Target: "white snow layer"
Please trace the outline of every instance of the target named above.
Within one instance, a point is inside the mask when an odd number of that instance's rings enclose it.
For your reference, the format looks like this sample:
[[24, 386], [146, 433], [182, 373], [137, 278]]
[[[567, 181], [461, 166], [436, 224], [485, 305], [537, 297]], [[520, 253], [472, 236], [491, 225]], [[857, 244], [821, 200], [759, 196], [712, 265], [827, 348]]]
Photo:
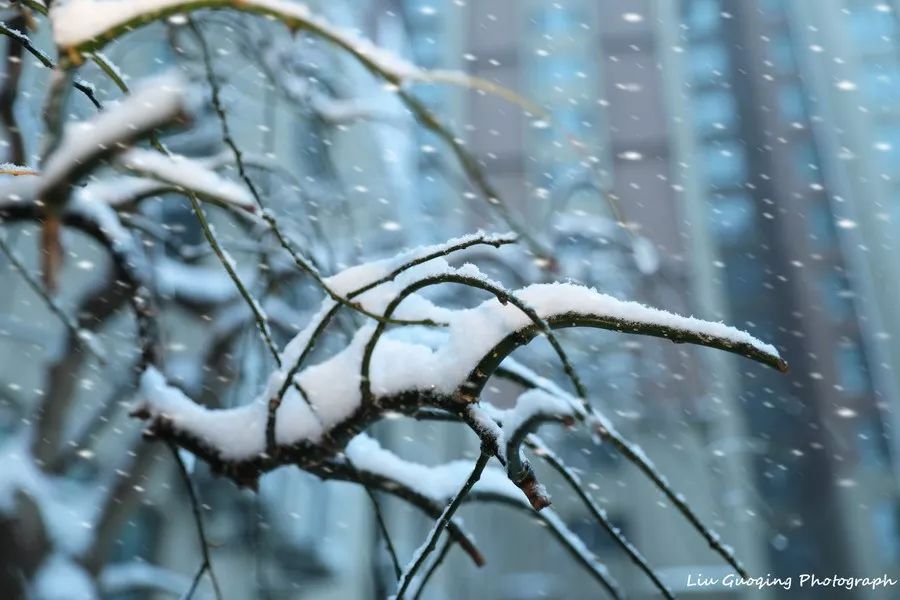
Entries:
[[174, 186], [193, 191], [202, 196], [217, 199], [224, 203], [233, 205], [244, 210], [253, 211], [255, 207], [255, 201], [247, 189], [235, 182], [224, 178], [208, 168], [201, 162], [179, 155], [168, 156], [155, 151], [133, 148], [119, 156], [117, 162], [126, 169], [161, 180]]
[[59, 177], [68, 174], [74, 165], [84, 162], [86, 158], [113, 147], [130, 138], [135, 130], [152, 128], [162, 124], [183, 109], [186, 97], [184, 80], [176, 74], [165, 74], [144, 80], [136, 89], [119, 104], [101, 112], [89, 120], [71, 123], [65, 126], [62, 138], [43, 168], [40, 179], [43, 188], [56, 184]]
[[35, 576], [30, 596], [36, 600], [93, 600], [98, 597], [90, 575], [70, 558], [59, 554], [53, 554], [43, 562]]
[[[378, 441], [365, 434], [359, 434], [348, 443], [345, 453], [357, 469], [380, 475], [396, 482], [438, 503], [443, 503], [455, 495], [472, 472], [473, 464], [470, 460], [457, 460], [434, 466], [428, 466], [408, 461], [381, 447]], [[530, 506], [523, 492], [509, 480], [505, 471], [495, 467], [486, 467], [473, 489], [476, 492], [488, 493], [509, 498]]]
[[490, 405], [485, 406], [489, 415], [495, 420], [500, 422], [507, 439], [511, 438], [534, 417], [574, 417], [583, 414], [583, 409], [570, 396], [557, 396], [540, 389], [530, 389], [521, 394], [517, 399], [514, 407], [507, 409], [498, 409]]
[[150, 589], [167, 592], [175, 596], [181, 596], [184, 591], [190, 587], [191, 580], [183, 575], [161, 567], [140, 561], [124, 563], [116, 563], [105, 566], [99, 576], [99, 583], [105, 595], [119, 594], [138, 589]]
[[[238, 291], [233, 281], [223, 269], [203, 264], [193, 264], [175, 260], [165, 257], [160, 257], [153, 264], [157, 292], [164, 296], [176, 296], [198, 304], [221, 304], [238, 296]], [[236, 270], [242, 281], [251, 286], [256, 279], [254, 273], [243, 270]]]
[[[510, 303], [503, 305], [495, 297], [471, 309], [454, 310], [438, 307], [423, 297], [412, 294], [393, 316], [406, 319], [429, 318], [449, 324], [437, 344], [431, 334], [428, 346], [391, 331], [381, 337], [372, 355], [369, 374], [372, 393], [378, 398], [410, 390], [428, 390], [451, 395], [490, 351], [511, 333], [532, 324], [528, 317]], [[159, 372], [151, 368], [144, 375], [141, 388], [145, 408], [153, 415], [165, 415], [180, 429], [205, 440], [227, 459], [245, 459], [264, 451], [268, 400], [278, 393], [321, 319], [334, 303], [329, 298], [308, 325], [286, 347], [282, 355], [283, 368], [273, 372], [263, 393], [252, 403], [236, 408], [211, 410], [194, 403], [177, 389], [169, 386]], [[289, 387], [278, 410], [275, 438], [279, 444], [291, 444], [306, 440], [316, 442], [325, 431], [351, 416], [361, 403], [360, 384], [364, 349], [375, 328], [373, 323], [359, 329], [347, 347], [324, 361], [301, 369], [293, 380], [302, 387], [315, 411], [294, 387]], [[639, 324], [652, 324], [735, 343], [747, 344], [775, 358], [778, 351], [743, 331], [725, 325], [677, 315], [634, 302], [622, 301], [574, 283], [534, 284], [515, 293], [544, 319], [575, 313]], [[404, 287], [427, 276], [457, 272], [442, 257], [411, 268], [357, 298], [369, 311], [380, 312]], [[428, 249], [417, 249], [399, 257], [351, 268], [327, 280], [337, 293], [346, 294], [380, 278], [412, 258], [429, 254]], [[536, 408], [549, 409], [546, 397], [535, 398]], [[468, 275], [478, 274], [469, 264], [461, 270]], [[532, 399], [526, 397], [522, 416]], [[518, 411], [507, 418], [520, 419]]]
[[172, 188], [171, 184], [164, 183], [157, 180], [130, 176], [118, 176], [91, 181], [83, 187], [77, 189], [73, 195], [74, 198], [84, 201], [91, 201], [105, 204], [115, 209], [122, 207], [142, 197], [162, 193]]

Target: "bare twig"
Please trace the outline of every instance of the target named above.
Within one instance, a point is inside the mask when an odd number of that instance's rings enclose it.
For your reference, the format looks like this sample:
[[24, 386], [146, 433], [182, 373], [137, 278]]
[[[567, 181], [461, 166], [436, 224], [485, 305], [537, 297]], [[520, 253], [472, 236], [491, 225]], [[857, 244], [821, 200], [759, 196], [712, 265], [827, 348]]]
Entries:
[[[330, 298], [368, 317], [380, 322], [385, 318], [367, 310], [361, 304], [352, 302], [334, 291], [311, 261], [299, 253], [281, 229], [276, 218], [265, 206], [258, 190], [246, 172], [243, 155], [231, 134], [224, 108], [221, 102], [219, 85], [213, 69], [211, 54], [202, 33], [193, 21], [188, 16], [188, 23], [198, 40], [203, 58], [207, 79], [210, 85], [213, 106], [221, 126], [223, 139], [233, 154], [239, 175], [249, 190], [260, 210], [260, 216], [267, 224], [281, 246], [291, 257], [297, 267], [312, 277]], [[427, 320], [420, 321], [394, 321], [399, 324], [438, 325], [434, 321]]]
[[432, 561], [423, 575], [414, 595], [412, 600], [418, 600], [423, 592], [428, 582], [437, 571], [440, 566], [444, 561], [449, 552], [452, 547], [452, 539], [446, 538]]
[[274, 342], [268, 319], [259, 303], [250, 292], [237, 273], [234, 263], [222, 247], [213, 228], [209, 222], [198, 198], [192, 191], [188, 190], [187, 196], [200, 225], [204, 236], [229, 276], [232, 280], [253, 314], [260, 334], [266, 346], [276, 363], [280, 366], [281, 362], [280, 354]]
[[399, 580], [402, 573], [397, 553], [388, 529], [378, 500], [373, 491], [367, 486], [363, 486], [366, 493], [372, 503], [373, 509], [379, 529], [384, 540], [390, 556], [396, 580]]
[[208, 563], [204, 560], [200, 565], [192, 578], [190, 586], [181, 597], [180, 600], [191, 600], [196, 590], [203, 575], [206, 571], [208, 567]]
[[200, 503], [189, 474], [177, 448], [172, 444], [167, 444], [176, 463], [188, 494], [201, 548], [203, 563], [189, 591], [192, 595], [197, 581], [204, 571], [208, 571], [217, 600], [222, 600], [223, 596], [213, 569], [209, 548], [210, 544], [206, 535], [200, 507]]
[[106, 355], [101, 343], [91, 332], [81, 328], [75, 321], [48, 292], [38, 279], [32, 276], [16, 254], [9, 246], [3, 236], [0, 236], [0, 249], [16, 270], [22, 277], [33, 291], [43, 300], [46, 305], [59, 319], [70, 332], [72, 339], [76, 340], [92, 354], [96, 357], [101, 365], [106, 364]]
[[548, 447], [536, 435], [529, 435], [526, 442], [533, 450], [537, 456], [542, 458], [562, 476], [579, 497], [595, 519], [613, 538], [616, 543], [645, 574], [664, 597], [670, 600], [674, 600], [674, 596], [658, 575], [620, 530], [611, 523], [604, 510], [595, 503], [581, 483], [577, 474], [573, 471]]
[[[0, 33], [19, 43], [21, 47], [28, 51], [31, 54], [44, 66], [50, 69], [56, 69], [53, 61], [42, 51], [33, 45], [29, 37], [20, 31], [7, 25], [6, 23], [0, 22]], [[96, 97], [94, 89], [92, 85], [79, 79], [74, 79], [72, 85], [86, 96], [85, 97], [100, 111], [104, 107]]]
[[[675, 507], [702, 536], [714, 551], [719, 555], [742, 576], [747, 577], [746, 570], [731, 550], [721, 542], [719, 535], [706, 526], [688, 504], [682, 495], [674, 490], [665, 477], [659, 473], [640, 449], [626, 439], [604, 418], [592, 408], [589, 418], [593, 423], [595, 431], [601, 439], [608, 442], [630, 462], [636, 466], [669, 500]], [[527, 387], [541, 389], [549, 393], [558, 395], [560, 391], [542, 381], [538, 377], [519, 371], [500, 370], [499, 374]]]
[[479, 479], [491, 455], [487, 449], [483, 448], [470, 475], [457, 493], [452, 499], [433, 527], [424, 545], [418, 549], [412, 562], [403, 573], [400, 579], [396, 596], [396, 600], [402, 600], [410, 584], [418, 571], [435, 548], [438, 540], [456, 511], [462, 503], [468, 493]]
[[[385, 542], [391, 560], [395, 575], [395, 579], [399, 582], [402, 572], [397, 553], [385, 521], [384, 516], [377, 498], [373, 490], [367, 485], [363, 483], [362, 486], [371, 502], [378, 526], [381, 534]], [[359, 476], [359, 471], [355, 466], [349, 456], [344, 456], [347, 466]]]

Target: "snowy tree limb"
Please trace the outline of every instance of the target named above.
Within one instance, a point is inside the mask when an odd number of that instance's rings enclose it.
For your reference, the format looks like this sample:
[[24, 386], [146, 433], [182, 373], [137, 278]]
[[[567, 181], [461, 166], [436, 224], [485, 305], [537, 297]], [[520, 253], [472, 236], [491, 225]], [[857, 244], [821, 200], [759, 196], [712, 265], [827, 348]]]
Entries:
[[[345, 456], [343, 460], [333, 461], [313, 469], [312, 472], [325, 480], [339, 480], [359, 484], [370, 490], [380, 490], [396, 497], [416, 508], [429, 517], [435, 519], [439, 517], [445, 507], [434, 498], [426, 495], [407, 482], [392, 478], [389, 474], [351, 466]], [[447, 526], [448, 535], [470, 558], [476, 566], [484, 566], [485, 560], [473, 542], [457, 520], [451, 519]]]
[[[719, 535], [706, 526], [686, 501], [682, 494], [675, 491], [669, 483], [666, 477], [659, 473], [642, 449], [626, 439], [596, 410], [592, 410], [586, 421], [601, 440], [611, 443], [613, 448], [639, 469], [667, 498], [685, 518], [703, 537], [714, 551], [718, 554], [742, 576], [747, 577], [746, 570], [731, 550], [722, 543]], [[528, 388], [540, 389], [563, 398], [566, 394], [550, 382], [538, 377], [522, 368], [518, 368], [513, 371], [507, 370], [502, 374]]]
[[[397, 495], [397, 490], [402, 490], [400, 497], [415, 502], [425, 497], [432, 502], [448, 503], [471, 470], [471, 461], [460, 461], [429, 467], [406, 461], [381, 448], [377, 443], [365, 436], [359, 436], [348, 451], [357, 457], [357, 468], [367, 485]], [[521, 511], [540, 520], [577, 562], [615, 598], [621, 597], [618, 586], [594, 556], [566, 526], [562, 520], [550, 508], [535, 513], [523, 494], [506, 477], [502, 471], [488, 467], [484, 471], [480, 480], [465, 498], [465, 502], [478, 502], [496, 503]], [[343, 479], [353, 476], [345, 470], [336, 469], [330, 476]], [[434, 514], [435, 518], [440, 514], [439, 510]]]

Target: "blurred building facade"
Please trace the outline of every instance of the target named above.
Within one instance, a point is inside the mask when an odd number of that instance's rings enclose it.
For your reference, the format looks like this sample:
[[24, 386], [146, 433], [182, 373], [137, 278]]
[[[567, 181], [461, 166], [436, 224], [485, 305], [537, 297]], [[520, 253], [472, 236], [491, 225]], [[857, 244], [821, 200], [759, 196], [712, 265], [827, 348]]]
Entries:
[[[640, 416], [626, 427], [654, 458], [684, 446], [684, 456], [663, 466], [674, 482], [691, 481], [689, 499], [708, 510], [756, 573], [784, 576], [807, 572], [864, 576], [898, 572], [898, 503], [892, 429], [897, 400], [896, 295], [894, 154], [897, 112], [892, 92], [898, 70], [897, 17], [891, 4], [831, 1], [823, 3], [714, 0], [522, 3], [495, 1], [472, 3], [404, 2], [410, 20], [466, 30], [426, 37], [421, 46], [453, 64], [517, 90], [549, 112], [549, 126], [496, 98], [474, 94], [462, 112], [470, 143], [507, 199], [542, 228], [562, 230], [552, 214], [617, 217], [649, 240], [676, 275], [667, 296], [639, 298], [668, 308], [726, 320], [776, 343], [793, 367], [786, 376], [706, 353], [664, 353], [662, 363], [682, 369], [676, 382], [659, 369], [625, 399]], [[625, 481], [618, 469], [590, 461], [583, 467], [600, 471], [601, 498], [640, 547], [650, 546], [670, 524], [653, 519], [633, 494], [606, 494], [610, 481]], [[704, 547], [685, 545], [680, 531], [678, 546], [648, 551], [676, 589], [685, 572], [716, 569]], [[858, 597], [891, 597], [891, 590], [857, 592]], [[556, 578], [580, 589], [578, 580], [557, 572]], [[660, 399], [678, 415], [658, 412]], [[501, 568], [515, 570], [515, 555]]]

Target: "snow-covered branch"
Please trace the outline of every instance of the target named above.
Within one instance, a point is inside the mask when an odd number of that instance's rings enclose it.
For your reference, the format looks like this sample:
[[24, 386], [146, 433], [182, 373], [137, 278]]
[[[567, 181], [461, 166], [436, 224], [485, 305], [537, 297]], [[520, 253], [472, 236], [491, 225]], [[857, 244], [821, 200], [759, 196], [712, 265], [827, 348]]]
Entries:
[[[556, 264], [549, 251], [503, 203], [478, 158], [411, 89], [414, 82], [448, 82], [504, 97], [537, 116], [541, 109], [496, 84], [458, 73], [425, 70], [327, 21], [302, 4], [286, 0], [60, 0], [52, 4], [22, 0], [50, 20], [59, 55], [56, 64], [16, 27], [0, 24], [0, 34], [52, 70], [44, 105], [42, 158], [33, 170], [20, 150], [1, 169], [0, 223], [39, 225], [45, 281], [41, 286], [0, 236], [0, 250], [66, 327], [30, 417], [0, 449], [0, 458], [22, 458], [0, 481], [0, 511], [19, 511], [32, 535], [25, 573], [29, 593], [58, 593], [66, 577], [89, 597], [105, 590], [186, 588], [189, 598], [207, 574], [219, 596], [201, 502], [186, 460], [188, 452], [237, 485], [256, 489], [263, 474], [290, 465], [322, 479], [361, 484], [370, 495], [397, 574], [397, 598], [417, 596], [455, 543], [479, 565], [485, 561], [457, 513], [467, 503], [496, 502], [536, 517], [611, 596], [619, 598], [620, 588], [590, 550], [555, 512], [526, 450], [546, 460], [578, 496], [594, 519], [665, 596], [670, 594], [652, 568], [595, 503], [574, 472], [535, 435], [545, 423], [588, 432], [633, 463], [738, 573], [744, 568], [645, 455], [598, 409], [595, 391], [581, 379], [558, 331], [567, 328], [600, 329], [725, 350], [783, 372], [788, 367], [776, 348], [739, 329], [624, 300], [577, 282], [538, 283], [538, 269]], [[319, 204], [331, 200], [314, 169], [338, 171], [327, 156], [314, 168], [265, 182], [251, 168], [263, 164], [243, 152], [249, 128], [236, 127], [228, 110], [225, 80], [218, 77], [220, 55], [204, 36], [208, 23], [193, 20], [201, 10], [226, 10], [265, 16], [242, 30], [272, 33], [269, 20], [322, 41], [359, 62], [378, 85], [384, 83], [416, 121], [451, 148], [470, 184], [515, 232], [501, 235], [474, 234], [352, 266], [368, 247], [335, 252]], [[135, 394], [134, 416], [143, 420], [145, 436], [167, 444], [184, 484], [202, 553], [194, 578], [184, 580], [142, 564], [107, 566], [116, 537], [165, 447], [128, 436], [115, 460], [98, 461], [86, 533], [63, 540], [49, 514], [59, 501], [56, 486], [97, 446], [111, 416]], [[130, 32], [169, 18], [171, 46], [197, 43], [217, 133], [201, 140], [214, 159], [198, 157], [196, 139], [162, 142], [166, 126], [186, 122], [192, 100], [184, 80], [168, 74], [129, 88], [127, 75], [99, 51]], [[478, 441], [480, 455], [430, 466], [401, 458], [366, 433], [376, 422], [397, 417], [443, 419]], [[341, 96], [332, 81], [317, 80], [302, 68], [288, 74], [271, 52], [248, 58], [261, 63], [275, 93], [291, 88], [290, 101], [303, 106], [317, 135], [349, 119], [371, 117], [364, 98]], [[138, 355], [126, 351], [122, 377], [87, 408], [75, 406], [81, 371], [92, 364], [83, 350], [128, 305], [134, 312], [136, 334], [108, 336], [114, 347], [134, 341]], [[66, 228], [87, 234], [110, 259], [111, 267], [72, 308], [55, 297], [52, 283], [62, 264]], [[375, 494], [397, 497], [433, 519], [436, 524], [403, 570]], [[515, 242], [528, 248], [509, 289], [466, 260], [474, 247], [497, 248]], [[510, 357], [538, 337], [546, 338], [569, 384], [543, 379]], [[92, 87], [74, 77], [84, 60], [92, 60], [125, 97], [101, 107]], [[524, 388], [503, 409], [488, 402], [482, 393], [495, 374]], [[73, 84], [103, 110], [89, 119], [71, 122], [67, 96]], [[186, 232], [167, 202], [146, 201], [173, 193], [186, 197], [200, 230]], [[266, 160], [276, 161], [276, 138], [267, 134], [281, 123], [273, 102], [266, 110], [263, 143]], [[239, 365], [232, 352], [255, 324], [265, 347], [251, 344]], [[645, 275], [659, 272], [656, 256], [626, 244]], [[304, 221], [319, 245], [287, 233]], [[328, 154], [329, 139], [320, 139], [307, 155]], [[280, 215], [278, 200], [297, 196], [302, 200]], [[282, 48], [298, 63], [302, 45], [291, 42]], [[173, 319], [158, 316], [173, 305], [183, 308]], [[221, 215], [237, 225], [231, 232], [216, 219]], [[221, 170], [224, 155], [237, 176]], [[199, 231], [206, 243], [184, 241]], [[325, 175], [339, 189], [339, 174]], [[148, 139], [152, 150], [134, 146]]]

